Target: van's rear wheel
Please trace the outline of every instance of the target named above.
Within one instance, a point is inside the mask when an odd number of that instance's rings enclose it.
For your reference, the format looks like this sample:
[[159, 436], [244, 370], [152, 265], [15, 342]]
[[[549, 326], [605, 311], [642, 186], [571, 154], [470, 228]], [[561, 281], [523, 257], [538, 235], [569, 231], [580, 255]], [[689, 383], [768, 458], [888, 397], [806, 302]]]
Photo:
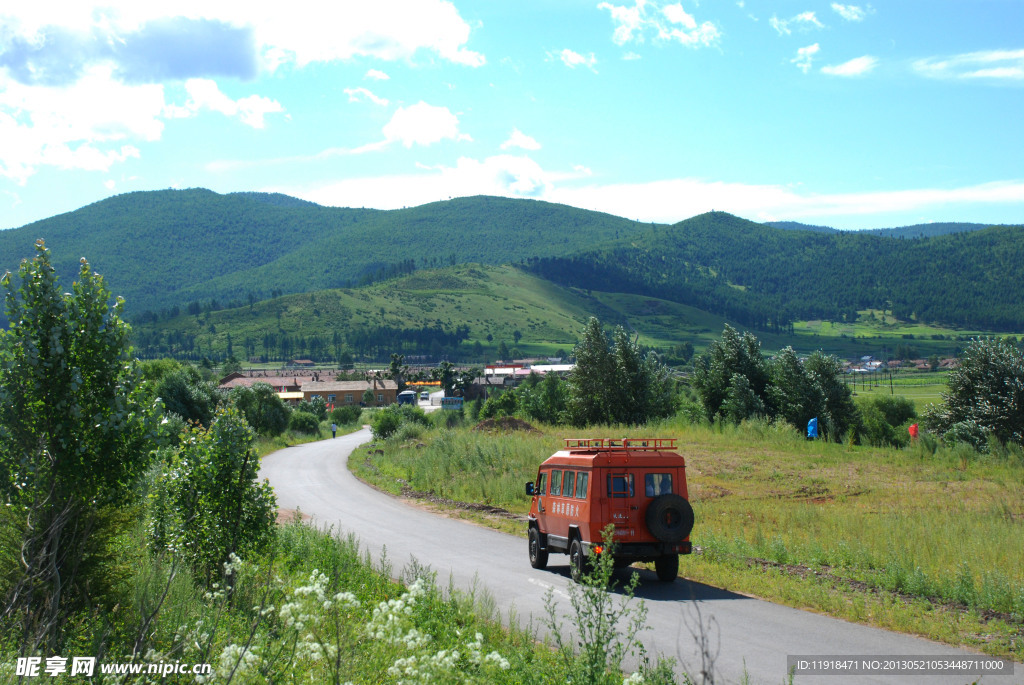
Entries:
[[536, 569], [545, 569], [547, 565], [549, 556], [547, 551], [542, 549], [541, 538], [539, 531], [536, 527], [530, 526], [528, 533], [528, 537], [529, 559], [532, 567]]
[[655, 570], [659, 580], [665, 582], [674, 582], [678, 576], [679, 566], [679, 556], [675, 554], [660, 557], [655, 560]]
[[589, 564], [581, 542], [578, 538], [572, 540], [569, 549], [569, 557], [570, 573], [572, 580], [578, 583], [580, 582], [589, 569]]
[[666, 493], [655, 498], [648, 506], [645, 516], [645, 522], [650, 533], [661, 542], [668, 543], [677, 543], [685, 539], [691, 533], [694, 523], [694, 512], [689, 502], [678, 494]]

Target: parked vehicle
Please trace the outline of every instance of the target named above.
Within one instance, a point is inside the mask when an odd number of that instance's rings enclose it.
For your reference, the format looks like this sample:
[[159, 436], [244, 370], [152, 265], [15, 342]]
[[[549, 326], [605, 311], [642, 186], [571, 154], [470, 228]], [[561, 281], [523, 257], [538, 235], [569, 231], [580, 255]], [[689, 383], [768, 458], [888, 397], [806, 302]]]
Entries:
[[557, 452], [540, 465], [536, 482], [526, 483], [526, 493], [532, 497], [528, 526], [528, 546], [530, 563], [534, 568], [545, 569], [551, 552], [568, 554], [572, 579], [579, 581], [594, 555], [604, 553], [602, 531], [610, 524], [614, 526], [614, 559], [616, 566], [626, 566], [634, 562], [653, 562], [659, 579], [670, 583], [678, 576], [679, 554], [691, 554], [692, 547], [689, 537], [694, 524], [694, 512], [688, 500], [684, 458], [675, 452], [676, 439], [653, 438], [593, 439], [566, 439], [566, 449]]
[[429, 401], [430, 397], [428, 391], [422, 391], [420, 394], [419, 399], [422, 401]]
[[397, 398], [397, 403], [400, 405], [416, 405], [416, 395], [415, 391], [408, 390], [398, 393]]

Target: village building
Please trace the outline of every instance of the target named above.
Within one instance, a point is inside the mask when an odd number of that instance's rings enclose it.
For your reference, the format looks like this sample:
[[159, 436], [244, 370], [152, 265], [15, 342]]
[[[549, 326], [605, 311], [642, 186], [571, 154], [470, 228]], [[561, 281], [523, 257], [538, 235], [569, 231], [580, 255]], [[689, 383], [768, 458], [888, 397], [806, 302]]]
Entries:
[[314, 381], [303, 383], [301, 389], [304, 401], [310, 401], [315, 397], [321, 397], [329, 407], [334, 407], [360, 404], [367, 389], [371, 389], [374, 396], [374, 402], [371, 406], [385, 406], [397, 402], [398, 387], [395, 381], [388, 379], [379, 380], [374, 378], [369, 380], [359, 381]]

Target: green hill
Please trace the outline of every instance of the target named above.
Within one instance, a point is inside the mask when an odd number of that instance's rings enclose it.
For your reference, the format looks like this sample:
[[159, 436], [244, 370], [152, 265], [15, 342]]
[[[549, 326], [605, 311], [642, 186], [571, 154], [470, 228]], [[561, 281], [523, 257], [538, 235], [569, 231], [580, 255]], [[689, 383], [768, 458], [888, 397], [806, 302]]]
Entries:
[[1024, 330], [1024, 301], [1017, 295], [1024, 270], [1024, 228], [1006, 226], [902, 240], [866, 232], [786, 230], [746, 221], [722, 212], [707, 213], [672, 226], [649, 224], [545, 202], [491, 197], [462, 198], [394, 211], [326, 207], [278, 194], [240, 193], [226, 195], [197, 189], [129, 193], [69, 213], [0, 233], [0, 268], [14, 269], [20, 259], [30, 256], [34, 239], [45, 237], [62, 279], [71, 280], [83, 255], [107, 278], [112, 291], [126, 298], [132, 320], [151, 323], [186, 312], [232, 308], [290, 294], [351, 287], [421, 270], [468, 263], [523, 265], [537, 275], [580, 290], [638, 295], [690, 306], [760, 331], [789, 332], [796, 320], [856, 321], [860, 310], [884, 310], [903, 320], [987, 330]]
[[488, 197], [461, 198], [402, 210], [389, 211], [324, 207], [281, 195], [246, 193], [220, 195], [205, 189], [139, 192], [122, 195], [56, 217], [0, 233], [0, 267], [13, 270], [22, 258], [31, 257], [34, 240], [43, 237], [52, 250], [54, 264], [63, 278], [72, 278], [83, 255], [106, 277], [113, 291], [124, 296], [133, 315], [214, 299], [221, 303], [258, 301], [280, 294], [349, 286], [421, 268], [472, 262], [495, 264], [516, 262], [532, 257], [570, 254], [595, 243], [636, 235], [651, 225], [546, 202]]
[[[563, 287], [513, 266], [469, 265], [428, 270], [359, 288], [287, 295], [248, 306], [180, 315], [168, 320], [139, 322], [134, 325], [135, 352], [144, 357], [223, 358], [229, 351], [241, 359], [266, 358], [274, 361], [300, 357], [333, 363], [346, 351], [358, 359], [386, 361], [392, 352], [405, 353], [409, 361], [433, 362], [443, 357], [462, 362], [490, 362], [498, 358], [497, 348], [502, 343], [526, 356], [550, 356], [571, 351], [588, 317], [597, 316], [608, 326], [621, 325], [637, 335], [642, 344], [668, 352], [687, 342], [698, 352], [720, 337], [724, 324], [742, 325], [688, 305], [645, 295]], [[804, 354], [819, 348], [846, 358], [894, 351], [900, 344], [911, 345], [923, 355], [952, 353], [958, 343], [956, 332], [894, 322], [891, 315], [878, 319], [873, 311], [855, 326], [832, 326], [819, 321], [799, 325], [792, 331], [758, 332], [766, 353], [791, 345]]]
[[748, 221], [720, 212], [710, 212], [669, 227], [655, 227], [627, 244], [611, 244], [567, 257], [551, 257], [531, 262], [530, 267], [537, 274], [568, 286], [648, 295], [694, 306], [761, 330], [785, 330], [794, 320], [821, 319], [855, 322], [861, 309], [890, 310], [897, 318], [964, 327], [1011, 331], [1024, 330], [1024, 301], [1019, 296], [1019, 284], [1024, 276], [1024, 227], [1003, 226], [908, 241], [861, 232], [820, 232], [781, 230]]

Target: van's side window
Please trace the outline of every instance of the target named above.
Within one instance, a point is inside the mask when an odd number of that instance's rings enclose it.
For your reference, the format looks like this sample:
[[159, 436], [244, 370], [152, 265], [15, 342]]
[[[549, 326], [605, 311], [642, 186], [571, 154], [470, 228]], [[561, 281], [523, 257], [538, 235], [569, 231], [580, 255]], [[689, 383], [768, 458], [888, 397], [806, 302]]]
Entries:
[[553, 470], [551, 473], [551, 485], [550, 494], [553, 496], [560, 496], [562, 471], [560, 470]]
[[541, 495], [546, 494], [547, 476], [547, 472], [540, 474], [538, 481], [537, 493]]
[[630, 498], [635, 495], [633, 474], [619, 474], [615, 475], [609, 474], [607, 480], [608, 495], [613, 498]]
[[664, 494], [672, 493], [672, 473], [649, 473], [645, 475], [645, 495], [648, 497], [655, 497]]
[[575, 497], [586, 500], [587, 494], [589, 474], [584, 472], [578, 472], [576, 476], [576, 490]]
[[562, 495], [566, 497], [573, 497], [574, 493], [575, 477], [575, 472], [567, 471], [564, 476], [563, 482]]

